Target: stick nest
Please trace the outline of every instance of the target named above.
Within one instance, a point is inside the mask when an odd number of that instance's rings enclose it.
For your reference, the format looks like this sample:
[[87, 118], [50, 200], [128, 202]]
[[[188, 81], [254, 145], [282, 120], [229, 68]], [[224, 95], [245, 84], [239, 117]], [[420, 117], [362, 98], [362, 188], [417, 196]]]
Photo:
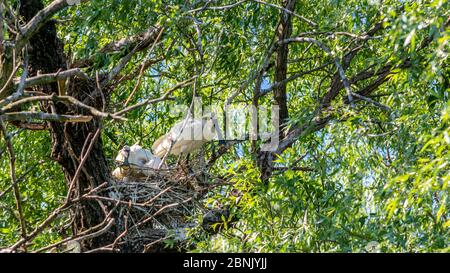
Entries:
[[201, 189], [198, 185], [198, 176], [186, 171], [181, 167], [157, 170], [153, 169], [142, 169], [133, 167], [127, 170], [125, 179], [119, 180], [115, 180], [108, 189], [109, 198], [117, 202], [118, 221], [117, 226], [121, 232], [125, 232], [123, 239], [131, 241], [137, 238], [141, 239], [149, 236], [151, 242], [155, 241], [154, 234], [157, 230], [159, 234], [169, 234], [171, 230], [172, 235], [181, 240], [185, 238], [184, 229], [195, 225], [188, 220], [201, 208], [200, 204], [197, 200], [201, 197], [202, 193]]
[[155, 169], [147, 169], [145, 176], [142, 169], [135, 168], [131, 168], [130, 175], [122, 181], [116, 181], [115, 185], [111, 186], [109, 196], [121, 202], [127, 202], [133, 209], [141, 212], [146, 216], [153, 216], [152, 221], [157, 227], [171, 229], [180, 227], [187, 216], [192, 216], [198, 207], [197, 199], [201, 196], [196, 176], [192, 174], [188, 174], [181, 168], [153, 170]]

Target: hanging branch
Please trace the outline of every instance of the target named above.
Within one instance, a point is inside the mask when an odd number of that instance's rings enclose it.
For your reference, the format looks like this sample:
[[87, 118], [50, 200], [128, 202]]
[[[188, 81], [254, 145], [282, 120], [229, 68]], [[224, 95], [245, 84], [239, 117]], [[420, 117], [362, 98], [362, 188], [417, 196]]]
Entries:
[[[12, 101], [17, 98], [23, 96], [25, 85], [26, 79], [28, 75], [28, 65], [29, 59], [28, 52], [28, 48], [26, 45], [23, 51], [23, 58], [24, 60], [22, 65], [23, 71], [23, 72], [16, 86], [16, 92], [14, 92], [10, 97], [12, 98], [6, 98], [0, 102], [0, 107], [4, 105], [4, 101], [8, 102]], [[0, 98], [2, 98], [10, 94], [10, 90], [9, 87], [12, 80], [17, 70], [20, 65], [17, 65], [13, 70], [9, 78], [3, 87], [0, 91]], [[14, 49], [14, 57], [16, 51]]]
[[[144, 73], [145, 70], [149, 67], [147, 61], [145, 61], [141, 63], [141, 67], [139, 71], [139, 75], [137, 81], [131, 93], [128, 97], [125, 103], [125, 106], [127, 106], [129, 102], [137, 91], [140, 86], [142, 77]], [[164, 29], [162, 27], [158, 35], [154, 41], [150, 49], [148, 54], [150, 54], [153, 50], [156, 44], [160, 39]]]
[[16, 203], [16, 208], [18, 212], [19, 216], [19, 220], [21, 229], [21, 235], [22, 239], [26, 240], [27, 236], [26, 225], [23, 212], [21, 199], [20, 192], [18, 185], [18, 181], [16, 178], [15, 164], [15, 160], [16, 160], [14, 151], [10, 136], [4, 123], [0, 116], [0, 125], [7, 148], [8, 153], [9, 157], [10, 167], [10, 175], [12, 183], [13, 190]]
[[119, 116], [136, 109], [141, 107], [144, 106], [162, 101], [167, 100], [170, 94], [171, 94], [178, 89], [181, 88], [191, 85], [198, 76], [194, 76], [189, 79], [184, 81], [177, 84], [167, 91], [160, 97], [155, 99], [149, 98], [141, 102], [134, 105], [128, 107], [115, 113], [114, 114], [114, 115]]

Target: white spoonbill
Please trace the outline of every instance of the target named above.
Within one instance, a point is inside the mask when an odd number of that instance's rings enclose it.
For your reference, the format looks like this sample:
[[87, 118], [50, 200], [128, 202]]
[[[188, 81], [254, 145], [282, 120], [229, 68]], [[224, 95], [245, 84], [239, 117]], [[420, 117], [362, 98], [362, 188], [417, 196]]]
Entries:
[[136, 171], [141, 173], [145, 175], [149, 175], [151, 171], [150, 169], [157, 169], [161, 163], [161, 159], [159, 157], [152, 155], [151, 151], [143, 148], [136, 144], [130, 147], [126, 146], [120, 151], [115, 160], [122, 165], [115, 169], [112, 173], [114, 177], [121, 179], [125, 177], [129, 172], [122, 166], [126, 166], [127, 168], [136, 169]]
[[162, 159], [168, 151], [174, 155], [187, 154], [201, 147], [205, 143], [217, 137], [221, 140], [222, 135], [216, 119], [210, 116], [203, 117], [200, 119], [195, 119], [189, 116], [185, 119], [184, 119], [173, 126], [168, 133], [156, 140], [152, 146], [153, 153]]

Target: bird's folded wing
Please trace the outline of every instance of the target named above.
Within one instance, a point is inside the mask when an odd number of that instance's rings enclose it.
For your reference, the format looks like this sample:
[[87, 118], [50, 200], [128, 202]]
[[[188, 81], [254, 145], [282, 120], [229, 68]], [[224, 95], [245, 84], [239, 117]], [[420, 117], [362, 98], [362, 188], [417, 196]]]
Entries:
[[154, 143], [152, 146], [152, 149], [155, 154], [156, 152], [156, 151], [158, 148], [166, 138], [166, 135], [162, 135], [164, 136], [159, 137]]

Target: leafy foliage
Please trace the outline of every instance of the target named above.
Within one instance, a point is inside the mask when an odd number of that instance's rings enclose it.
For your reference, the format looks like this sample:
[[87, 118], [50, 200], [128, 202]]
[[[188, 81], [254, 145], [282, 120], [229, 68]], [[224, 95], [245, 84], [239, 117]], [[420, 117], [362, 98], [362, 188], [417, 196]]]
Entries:
[[[276, 158], [274, 172], [267, 186], [262, 182], [250, 141], [244, 141], [234, 146], [216, 162], [211, 171], [211, 176], [225, 178], [229, 183], [209, 193], [204, 207], [231, 205], [232, 214], [240, 220], [216, 235], [208, 235], [199, 226], [190, 230], [188, 236], [196, 252], [361, 252], [375, 251], [368, 246], [375, 243], [377, 252], [450, 252], [449, 173], [450, 152], [449, 55], [450, 30], [445, 25], [449, 16], [450, 2], [446, 0], [419, 1], [329, 0], [325, 1], [298, 1], [294, 12], [317, 22], [317, 29], [294, 16], [292, 36], [310, 35], [328, 46], [336, 57], [343, 58], [344, 53], [357, 44], [358, 39], [341, 33], [362, 34], [381, 21], [384, 29], [367, 41], [346, 71], [349, 78], [361, 71], [379, 71], [388, 63], [395, 67], [385, 83], [377, 88], [369, 97], [393, 110], [386, 111], [367, 101], [359, 101], [355, 109], [346, 104], [344, 91], [332, 102], [331, 121], [323, 129], [303, 134], [295, 143]], [[85, 71], [91, 75], [98, 71], [108, 71], [120, 61], [121, 52], [105, 53], [100, 49], [114, 41], [145, 31], [149, 26], [158, 24], [164, 27], [163, 39], [150, 51], [137, 53], [125, 68], [124, 75], [133, 74], [143, 61], [155, 59], [155, 64], [143, 73], [141, 84], [137, 78], [120, 83], [112, 93], [107, 111], [114, 112], [122, 108], [130, 96], [129, 106], [148, 98], [157, 98], [177, 83], [204, 71], [197, 84], [196, 91], [205, 104], [220, 106], [258, 70], [273, 39], [281, 13], [279, 9], [253, 1], [248, 1], [231, 8], [190, 12], [206, 5], [201, 1], [192, 5], [182, 1], [94, 1], [86, 4], [73, 6], [57, 14], [59, 35], [65, 44], [65, 51], [74, 61], [94, 57], [94, 64]], [[9, 126], [10, 131], [17, 130], [13, 139], [17, 157], [19, 183], [27, 224], [31, 227], [43, 221], [51, 211], [61, 203], [66, 191], [64, 177], [59, 167], [50, 159], [51, 141], [48, 133], [22, 130]], [[310, 120], [322, 97], [327, 93], [335, 68], [332, 56], [310, 43], [290, 44], [288, 76], [324, 66], [287, 83], [290, 118], [288, 127]], [[102, 134], [105, 154], [112, 161], [121, 145], [137, 143], [149, 148], [154, 140], [166, 132], [182, 115], [173, 111], [175, 104], [189, 105], [192, 99], [193, 85], [175, 91], [170, 100], [130, 111], [127, 122], [105, 121]], [[21, 236], [12, 193], [3, 193], [11, 183], [9, 176], [9, 162], [3, 142], [0, 148], [0, 246], [9, 246]], [[62, 217], [34, 241], [30, 248], [35, 249], [60, 240], [64, 235], [63, 226], [67, 220]], [[250, 105], [254, 86], [250, 84], [235, 99]], [[369, 85], [368, 81], [351, 83], [354, 90], [361, 90]], [[264, 76], [268, 86], [272, 85], [273, 71], [269, 70]], [[261, 105], [270, 106], [273, 98], [268, 95], [260, 100]], [[205, 146], [206, 158], [210, 157], [217, 144]], [[218, 7], [232, 4], [237, 1], [211, 1]], [[234, 189], [243, 195], [238, 197], [228, 194]], [[136, 84], [140, 84], [138, 92], [131, 96]], [[309, 170], [296, 170], [296, 163]], [[280, 6], [282, 1], [266, 1]], [[399, 67], [406, 62], [411, 65]]]

